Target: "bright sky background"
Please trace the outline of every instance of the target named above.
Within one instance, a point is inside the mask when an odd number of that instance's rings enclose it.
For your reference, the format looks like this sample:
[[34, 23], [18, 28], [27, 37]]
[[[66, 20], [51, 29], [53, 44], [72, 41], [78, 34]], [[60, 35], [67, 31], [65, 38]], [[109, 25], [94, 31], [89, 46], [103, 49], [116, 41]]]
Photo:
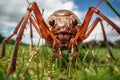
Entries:
[[[28, 5], [26, 1], [27, 0], [1, 0], [0, 3], [0, 33], [7, 37], [8, 35], [12, 34], [12, 33], [15, 28], [17, 24], [20, 20], [25, 14], [27, 10]], [[84, 18], [84, 17], [87, 11], [90, 6], [94, 6], [101, 0], [28, 0], [31, 2], [36, 1], [40, 9], [45, 9], [44, 15], [44, 19], [46, 20], [48, 16], [54, 12], [55, 11], [61, 9], [67, 9], [73, 11], [79, 18], [82, 23]], [[116, 24], [120, 27], [120, 18], [118, 18], [116, 14], [111, 10], [105, 2], [103, 2], [98, 8], [102, 13], [110, 19]], [[103, 22], [106, 27], [105, 30], [106, 28], [107, 35], [109, 40], [114, 41], [120, 39], [120, 36], [113, 30], [112, 32], [111, 29], [112, 29], [111, 26], [107, 26], [107, 24], [104, 20]], [[86, 41], [94, 39], [97, 40], [101, 40], [103, 39], [101, 33], [102, 33], [100, 29], [101, 29], [99, 23], [98, 25], [92, 33], [88, 39], [86, 39]], [[120, 0], [109, 0], [112, 4], [117, 10], [120, 14]], [[29, 37], [29, 27], [26, 31], [25, 29], [25, 36], [22, 41], [28, 43], [30, 42]], [[34, 33], [34, 42], [36, 43], [38, 40], [39, 35], [35, 32]], [[96, 17], [97, 16], [93, 16], [91, 23], [93, 22]]]

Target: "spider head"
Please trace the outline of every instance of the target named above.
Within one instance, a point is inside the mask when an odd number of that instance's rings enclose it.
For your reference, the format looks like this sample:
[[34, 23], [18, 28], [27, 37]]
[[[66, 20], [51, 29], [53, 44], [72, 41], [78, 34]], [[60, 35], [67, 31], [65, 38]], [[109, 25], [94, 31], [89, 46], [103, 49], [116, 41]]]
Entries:
[[63, 46], [67, 45], [65, 46], [67, 46], [72, 38], [75, 37], [75, 36], [77, 32], [81, 26], [81, 24], [78, 18], [75, 14], [68, 10], [57, 10], [59, 11], [55, 11], [47, 20], [46, 23], [50, 30], [50, 31], [54, 32], [53, 33], [59, 41], [63, 44], [65, 44]]

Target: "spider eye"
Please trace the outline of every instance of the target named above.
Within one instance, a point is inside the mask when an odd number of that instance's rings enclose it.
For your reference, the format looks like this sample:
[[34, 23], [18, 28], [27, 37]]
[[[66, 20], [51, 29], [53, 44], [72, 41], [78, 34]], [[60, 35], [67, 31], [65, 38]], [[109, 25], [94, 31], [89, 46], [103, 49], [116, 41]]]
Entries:
[[79, 22], [75, 19], [73, 19], [72, 22], [73, 26], [76, 26], [78, 23]]
[[54, 18], [53, 20], [52, 18], [49, 22], [49, 23], [50, 26], [54, 26], [55, 22]]

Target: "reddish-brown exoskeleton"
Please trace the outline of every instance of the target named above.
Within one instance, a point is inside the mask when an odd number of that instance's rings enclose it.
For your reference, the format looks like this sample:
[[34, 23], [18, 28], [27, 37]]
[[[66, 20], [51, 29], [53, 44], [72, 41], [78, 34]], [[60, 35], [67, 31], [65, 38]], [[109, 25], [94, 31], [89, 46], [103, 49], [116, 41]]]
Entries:
[[[31, 25], [33, 25], [33, 26], [36, 30], [40, 36], [41, 37], [44, 39], [45, 39], [49, 46], [53, 48], [53, 54], [58, 58], [62, 58], [62, 56], [61, 51], [64, 50], [68, 50], [68, 51], [71, 55], [73, 59], [77, 57], [78, 49], [78, 43], [84, 40], [88, 37], [99, 22], [100, 22], [104, 38], [105, 43], [107, 47], [111, 57], [114, 59], [114, 58], [109, 47], [107, 40], [105, 31], [103, 26], [102, 19], [103, 19], [109, 24], [113, 27], [113, 29], [120, 34], [120, 28], [109, 19], [105, 16], [95, 7], [90, 7], [84, 19], [83, 23], [81, 23], [77, 16], [75, 14], [68, 10], [59, 10], [55, 12], [50, 16], [46, 22], [44, 20], [42, 17], [41, 12], [40, 12], [38, 7], [36, 3], [37, 2], [34, 2], [30, 4], [27, 10], [27, 12], [26, 14], [21, 20], [15, 29], [12, 35], [11, 35], [7, 38], [3, 40], [2, 45], [2, 53], [0, 56], [1, 59], [4, 55], [5, 57], [5, 45], [8, 40], [13, 36], [18, 33], [16, 40], [15, 47], [12, 59], [11, 65], [9, 71], [8, 76], [15, 71], [16, 67], [16, 62], [18, 50], [19, 44], [22, 38], [22, 36], [26, 27], [28, 20], [30, 21], [30, 33], [32, 39], [32, 27]], [[100, 16], [101, 17], [97, 17], [93, 23], [92, 23], [90, 27], [89, 24], [91, 19], [94, 13], [95, 14], [96, 14]], [[34, 17], [30, 15], [32, 11], [34, 13]], [[89, 27], [89, 30], [88, 28]]]

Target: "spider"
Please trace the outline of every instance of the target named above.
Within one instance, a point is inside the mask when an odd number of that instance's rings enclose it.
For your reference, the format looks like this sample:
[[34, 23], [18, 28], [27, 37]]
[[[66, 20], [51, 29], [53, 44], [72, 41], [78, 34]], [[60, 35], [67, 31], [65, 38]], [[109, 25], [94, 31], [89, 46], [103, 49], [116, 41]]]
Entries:
[[[16, 68], [16, 61], [18, 52], [19, 44], [22, 39], [23, 34], [26, 27], [27, 22], [30, 21], [30, 30], [31, 40], [32, 38], [32, 27], [34, 27], [38, 33], [41, 38], [45, 39], [45, 40], [48, 45], [49, 46], [53, 49], [53, 53], [55, 57], [60, 58], [62, 58], [62, 50], [66, 50], [71, 54], [72, 58], [72, 59], [76, 59], [78, 54], [78, 44], [87, 38], [89, 38], [88, 37], [94, 29], [99, 22], [101, 25], [103, 35], [106, 46], [112, 59], [116, 59], [113, 56], [111, 51], [107, 40], [106, 35], [102, 21], [102, 19], [106, 21], [116, 32], [120, 34], [120, 28], [114, 23], [104, 15], [97, 9], [97, 7], [100, 3], [95, 7], [91, 7], [89, 8], [83, 21], [83, 23], [81, 23], [78, 17], [72, 12], [68, 10], [60, 10], [56, 11], [48, 18], [46, 22], [45, 22], [39, 9], [36, 2], [29, 3], [28, 1], [29, 5], [28, 9], [27, 7], [27, 12], [25, 16], [24, 16], [16, 27], [14, 31], [10, 36], [3, 40], [2, 45], [2, 53], [0, 56], [1, 59], [4, 55], [5, 57], [5, 45], [9, 39], [15, 35], [16, 34], [18, 34], [16, 38], [16, 41], [14, 50], [11, 65], [8, 74], [8, 76], [14, 72]], [[93, 23], [89, 26], [91, 19], [94, 14], [96, 14], [100, 17], [97, 17]], [[33, 13], [34, 13], [34, 17], [30, 14]]]

